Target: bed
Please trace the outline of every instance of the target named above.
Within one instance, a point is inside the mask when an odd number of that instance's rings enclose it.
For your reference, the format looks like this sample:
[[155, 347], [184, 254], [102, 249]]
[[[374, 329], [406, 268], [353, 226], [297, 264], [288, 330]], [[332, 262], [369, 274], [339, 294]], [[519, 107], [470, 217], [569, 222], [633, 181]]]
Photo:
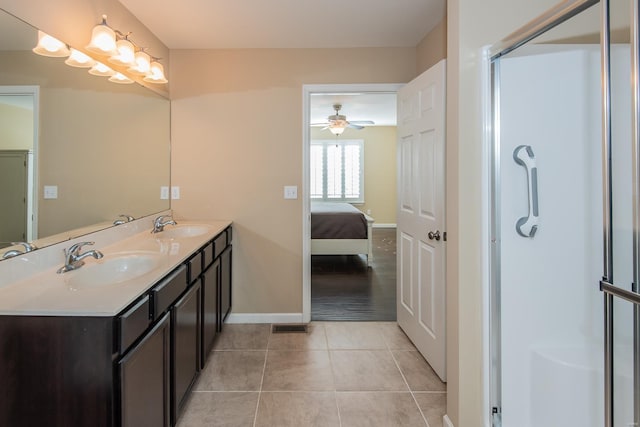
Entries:
[[367, 264], [370, 265], [373, 259], [372, 248], [372, 226], [375, 220], [348, 203], [318, 202], [311, 202], [311, 255], [356, 255], [363, 254], [367, 256]]

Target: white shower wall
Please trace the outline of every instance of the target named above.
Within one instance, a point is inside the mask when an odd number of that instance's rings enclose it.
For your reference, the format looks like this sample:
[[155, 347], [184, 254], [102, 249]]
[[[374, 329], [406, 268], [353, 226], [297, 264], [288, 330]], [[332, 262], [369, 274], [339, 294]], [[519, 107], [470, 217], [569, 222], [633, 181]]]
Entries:
[[[504, 427], [602, 426], [602, 344], [603, 304], [597, 281], [602, 277], [602, 226], [600, 57], [598, 47], [586, 46], [537, 45], [523, 48], [500, 60], [500, 180], [500, 269], [502, 348], [502, 419]], [[530, 145], [536, 157], [538, 171], [539, 227], [534, 238], [524, 238], [516, 233], [515, 224], [528, 210], [526, 171], [513, 160], [513, 150], [520, 145]]]

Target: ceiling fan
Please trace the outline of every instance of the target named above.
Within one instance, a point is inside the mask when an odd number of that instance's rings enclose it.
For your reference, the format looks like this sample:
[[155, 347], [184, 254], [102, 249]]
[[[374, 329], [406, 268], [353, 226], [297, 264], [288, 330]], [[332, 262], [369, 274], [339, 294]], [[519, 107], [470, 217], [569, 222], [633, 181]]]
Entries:
[[371, 125], [376, 124], [372, 121], [347, 121], [345, 115], [338, 114], [343, 106], [340, 104], [334, 104], [333, 107], [335, 110], [335, 114], [327, 117], [327, 122], [323, 123], [314, 123], [310, 126], [324, 126], [323, 130], [329, 129], [334, 135], [339, 135], [343, 133], [346, 128], [351, 128], [359, 130], [363, 129], [365, 127], [362, 125]]

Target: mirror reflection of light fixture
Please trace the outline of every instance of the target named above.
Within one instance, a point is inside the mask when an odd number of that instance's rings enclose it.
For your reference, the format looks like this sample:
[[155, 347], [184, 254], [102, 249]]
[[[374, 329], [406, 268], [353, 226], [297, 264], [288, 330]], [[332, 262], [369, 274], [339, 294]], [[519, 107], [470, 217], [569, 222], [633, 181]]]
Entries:
[[71, 48], [71, 53], [69, 57], [65, 60], [65, 64], [73, 67], [84, 68], [90, 68], [95, 65], [95, 61], [84, 53], [73, 48]]
[[145, 76], [149, 74], [150, 70], [150, 66], [151, 58], [145, 51], [141, 49], [135, 53], [135, 61], [134, 65], [130, 67], [127, 71], [135, 75], [141, 76]]
[[108, 80], [115, 83], [122, 84], [131, 84], [135, 82], [121, 73], [117, 72], [115, 74], [111, 76]]
[[143, 79], [145, 82], [161, 84], [169, 83], [164, 74], [164, 69], [161, 63], [160, 64], [157, 60], [153, 60], [150, 65], [150, 73]]
[[106, 76], [110, 77], [116, 74], [114, 70], [107, 66], [99, 62], [96, 62], [94, 66], [88, 71], [90, 75], [91, 74], [97, 76]]
[[109, 62], [118, 65], [125, 66], [129, 67], [135, 65], [135, 49], [133, 43], [126, 38], [118, 40], [116, 44], [118, 53], [115, 55], [109, 58]]
[[69, 56], [70, 52], [67, 46], [63, 43], [57, 39], [39, 30], [38, 31], [38, 42], [37, 46], [32, 49], [33, 52], [39, 55], [51, 57], [65, 57]]
[[102, 22], [94, 27], [92, 31], [92, 35], [90, 43], [85, 48], [91, 52], [103, 55], [117, 55], [116, 36], [114, 30], [109, 27], [106, 21], [107, 15], [102, 15]]

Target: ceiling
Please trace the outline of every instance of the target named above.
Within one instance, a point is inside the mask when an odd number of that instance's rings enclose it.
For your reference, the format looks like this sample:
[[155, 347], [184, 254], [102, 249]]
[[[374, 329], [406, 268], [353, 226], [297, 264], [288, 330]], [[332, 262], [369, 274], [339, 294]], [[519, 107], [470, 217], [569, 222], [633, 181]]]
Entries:
[[337, 94], [312, 94], [310, 100], [310, 123], [322, 123], [326, 122], [328, 116], [335, 114], [333, 107], [334, 104], [341, 104], [342, 108], [340, 114], [345, 115], [348, 121], [359, 121], [370, 120], [374, 122], [376, 126], [396, 126], [396, 101], [397, 97], [395, 93], [347, 93]]
[[170, 49], [278, 48], [400, 47], [414, 47], [444, 16], [445, 0], [241, 0], [237, 1], [219, 0], [153, 0], [119, 0]]

